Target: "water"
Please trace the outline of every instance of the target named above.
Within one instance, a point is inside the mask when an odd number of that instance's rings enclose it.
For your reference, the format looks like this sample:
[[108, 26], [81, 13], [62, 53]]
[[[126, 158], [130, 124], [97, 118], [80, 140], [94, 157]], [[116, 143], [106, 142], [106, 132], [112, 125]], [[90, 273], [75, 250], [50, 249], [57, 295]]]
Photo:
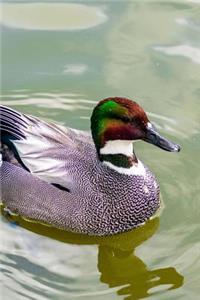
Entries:
[[19, 218], [9, 221], [6, 217], [1, 217], [1, 240], [2, 282], [1, 295], [3, 300], [43, 299], [91, 299], [97, 300], [124, 299], [129, 300], [146, 298], [157, 299], [199, 299], [200, 287], [200, 244], [199, 239], [200, 223], [200, 174], [199, 170], [200, 128], [199, 122], [200, 118], [200, 0], [166, 1], [147, 1], [89, 1], [63, 2], [44, 1], [40, 4], [30, 1], [4, 1], [1, 19], [2, 29], [2, 76], [1, 81], [2, 103], [21, 111], [76, 128], [89, 129], [89, 118], [93, 107], [98, 100], [110, 96], [126, 96], [137, 100], [145, 109], [162, 134], [182, 145], [182, 152], [178, 154], [168, 153], [142, 142], [136, 145], [136, 150], [139, 156], [153, 171], [158, 177], [165, 206], [161, 216], [135, 231], [120, 235], [101, 239], [72, 234], [27, 222]]

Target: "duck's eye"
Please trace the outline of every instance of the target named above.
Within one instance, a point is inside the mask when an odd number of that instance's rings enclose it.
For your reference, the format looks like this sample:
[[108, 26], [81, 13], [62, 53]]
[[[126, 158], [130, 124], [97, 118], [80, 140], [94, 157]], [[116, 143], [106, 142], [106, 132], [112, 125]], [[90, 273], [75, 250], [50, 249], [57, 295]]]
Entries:
[[131, 121], [129, 117], [123, 116], [122, 119], [124, 122], [130, 122]]

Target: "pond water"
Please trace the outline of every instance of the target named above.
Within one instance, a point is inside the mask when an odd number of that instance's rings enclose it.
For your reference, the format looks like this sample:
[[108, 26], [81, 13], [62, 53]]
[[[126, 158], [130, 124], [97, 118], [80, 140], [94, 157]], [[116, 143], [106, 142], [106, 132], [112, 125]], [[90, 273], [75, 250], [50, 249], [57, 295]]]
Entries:
[[200, 164], [199, 160], [200, 142], [200, 0], [164, 1], [133, 1], [44, 1], [40, 3], [33, 1], [3, 1], [1, 21], [2, 29], [2, 57], [1, 102], [15, 109], [76, 128], [88, 130], [90, 125], [90, 114], [97, 101], [109, 96], [124, 96], [137, 100], [145, 109], [162, 134], [182, 145], [182, 151], [178, 154], [168, 153], [142, 142], [136, 145], [136, 151], [141, 159], [149, 166], [156, 175], [160, 183], [162, 197], [165, 207], [160, 217], [133, 231], [112, 237], [96, 238], [73, 234], [28, 222], [19, 218], [11, 220], [1, 216], [1, 244], [2, 280], [1, 295], [4, 300], [88, 299], [101, 300], [124, 299], [129, 300], [146, 298], [163, 300], [168, 299], [199, 299], [200, 289]]

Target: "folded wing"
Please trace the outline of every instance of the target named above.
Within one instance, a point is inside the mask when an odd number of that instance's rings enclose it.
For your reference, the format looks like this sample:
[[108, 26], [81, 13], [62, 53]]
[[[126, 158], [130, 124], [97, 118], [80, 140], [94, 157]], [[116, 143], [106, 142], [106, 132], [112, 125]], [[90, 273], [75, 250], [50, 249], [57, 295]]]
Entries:
[[85, 143], [92, 144], [91, 136], [87, 133], [83, 131], [79, 131], [57, 125], [40, 120], [38, 118], [22, 114], [2, 105], [0, 108], [1, 118], [1, 122], [0, 126], [2, 143], [6, 145], [13, 150], [18, 160], [21, 160], [22, 164], [34, 175], [50, 183], [69, 189], [72, 184], [72, 180], [70, 177], [70, 173], [67, 168], [67, 161], [73, 157], [73, 153], [77, 153], [78, 149], [81, 149], [81, 144]]

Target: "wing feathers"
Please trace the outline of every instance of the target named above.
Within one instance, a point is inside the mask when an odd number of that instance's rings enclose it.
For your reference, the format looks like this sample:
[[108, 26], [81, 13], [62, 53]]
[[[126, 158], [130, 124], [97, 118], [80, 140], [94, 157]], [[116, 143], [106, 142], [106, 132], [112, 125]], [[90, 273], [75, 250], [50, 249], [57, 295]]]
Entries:
[[0, 106], [0, 113], [1, 117], [0, 128], [2, 132], [3, 135], [9, 134], [10, 138], [15, 138], [20, 139], [25, 138], [25, 134], [23, 132], [24, 129], [27, 128], [28, 123], [26, 121], [22, 114], [20, 114], [6, 107]]
[[[68, 165], [74, 155], [72, 154], [76, 152], [77, 147], [80, 147], [80, 143], [87, 142], [87, 136], [83, 132], [75, 131], [63, 127], [59, 125], [55, 125], [38, 119], [38, 118], [18, 113], [9, 108], [0, 106], [1, 120], [0, 128], [2, 132], [2, 139], [3, 143], [7, 144], [9, 148], [14, 147], [18, 157], [26, 168], [34, 175], [50, 183], [56, 184], [68, 189], [73, 185], [72, 180], [66, 165]], [[90, 141], [89, 134], [88, 136], [88, 142]]]
[[46, 122], [35, 117], [19, 113], [9, 108], [0, 106], [1, 121], [0, 126], [3, 144], [6, 144], [8, 150], [12, 152], [20, 165], [28, 171], [34, 176], [65, 190], [77, 190], [78, 183], [74, 179], [74, 166], [80, 164], [80, 161], [85, 159], [84, 151], [83, 149], [91, 149], [91, 146], [94, 151], [96, 151], [90, 134], [86, 132], [72, 129]]

